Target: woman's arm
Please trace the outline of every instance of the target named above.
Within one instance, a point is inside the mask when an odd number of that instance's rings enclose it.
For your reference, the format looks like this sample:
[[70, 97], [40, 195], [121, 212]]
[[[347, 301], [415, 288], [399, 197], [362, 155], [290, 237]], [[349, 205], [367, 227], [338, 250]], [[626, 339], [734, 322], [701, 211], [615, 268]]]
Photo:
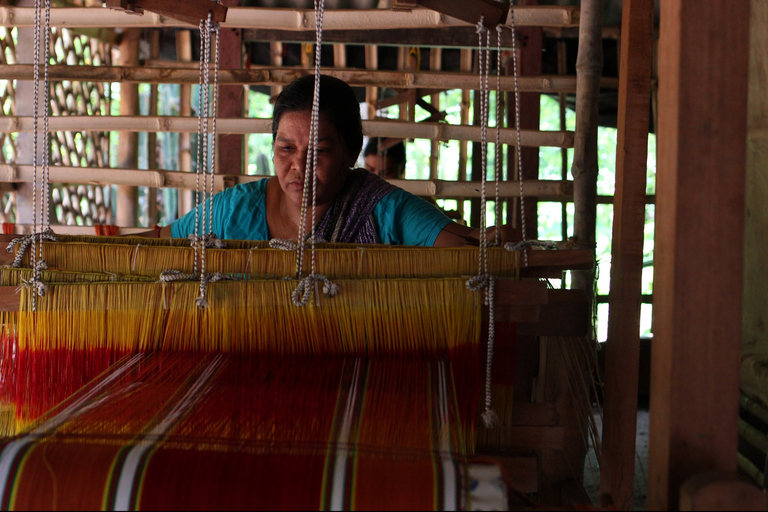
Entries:
[[[434, 247], [448, 247], [470, 245], [479, 246], [480, 230], [472, 228], [452, 222], [444, 227], [433, 244]], [[513, 227], [508, 225], [503, 225], [499, 227], [500, 240], [502, 245], [508, 242], [519, 242], [522, 238], [519, 229]], [[496, 227], [486, 228], [487, 240], [491, 242], [495, 240]]]
[[163, 227], [157, 227], [151, 230], [135, 234], [130, 236], [135, 236], [149, 238], [172, 238], [171, 225]]

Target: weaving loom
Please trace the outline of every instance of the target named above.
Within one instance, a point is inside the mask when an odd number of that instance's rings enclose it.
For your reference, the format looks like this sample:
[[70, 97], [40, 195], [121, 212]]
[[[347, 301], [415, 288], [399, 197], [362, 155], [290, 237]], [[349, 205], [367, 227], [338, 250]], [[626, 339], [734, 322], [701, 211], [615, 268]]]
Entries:
[[[173, 284], [109, 282], [50, 284], [49, 293], [38, 301], [38, 312], [31, 313], [31, 288], [21, 288], [19, 312], [5, 314], [4, 401], [13, 404], [19, 429], [28, 425], [27, 434], [5, 447], [24, 446], [8, 465], [20, 464], [24, 471], [8, 481], [3, 503], [10, 508], [49, 507], [25, 494], [25, 476], [51, 471], [59, 478], [84, 471], [70, 467], [59, 475], [56, 459], [64, 466], [68, 453], [86, 454], [87, 474], [107, 478], [121, 464], [119, 454], [146, 446], [146, 440], [158, 441], [143, 451], [153, 454], [140, 487], [131, 496], [130, 507], [196, 507], [200, 502], [188, 490], [201, 488], [195, 478], [211, 481], [209, 471], [227, 475], [241, 464], [238, 474], [270, 474], [283, 483], [296, 479], [296, 467], [308, 472], [300, 481], [317, 485], [307, 496], [275, 490], [273, 482], [264, 482], [263, 493], [251, 482], [223, 481], [246, 489], [232, 495], [234, 508], [312, 508], [331, 499], [324, 490], [333, 453], [348, 452], [354, 490], [345, 503], [356, 509], [384, 503], [383, 497], [405, 499], [409, 508], [452, 508], [443, 493], [416, 499], [422, 491], [452, 486], [457, 506], [467, 506], [468, 493], [454, 490], [467, 482], [467, 458], [472, 452], [480, 376], [479, 295], [467, 290], [462, 279], [397, 279], [338, 281], [344, 294], [298, 309], [288, 299], [293, 282], [276, 280], [211, 283], [209, 309], [195, 308], [196, 283]], [[107, 483], [75, 497], [65, 494], [53, 505], [83, 508], [116, 506], [106, 494]], [[197, 467], [203, 474], [179, 476], [173, 488], [184, 489], [190, 503], [152, 489], [150, 481], [165, 489], [172, 482], [150, 477], [156, 463], [161, 473], [181, 475], [171, 467]], [[50, 493], [33, 493], [36, 499], [58, 499], [55, 488]], [[421, 490], [416, 494], [403, 491], [404, 482]], [[380, 482], [385, 474], [394, 478], [389, 489]], [[446, 462], [454, 476], [444, 475]]]
[[[206, 248], [206, 200], [209, 159], [204, 141], [197, 169], [203, 168], [203, 227], [187, 241], [108, 238], [45, 237], [44, 231], [15, 246], [14, 267], [0, 269], [0, 291], [16, 290], [15, 299], [0, 301], [0, 374], [5, 440], [0, 447], [0, 507], [8, 509], [438, 509], [506, 509], [509, 489], [501, 463], [475, 457], [481, 400], [486, 400], [482, 419], [488, 427], [499, 415], [502, 425], [510, 424], [514, 348], [507, 347], [493, 360], [494, 331], [508, 345], [514, 338], [514, 327], [495, 308], [536, 307], [548, 301], [546, 284], [521, 277], [593, 264], [590, 251], [574, 251], [575, 259], [544, 251], [490, 249], [481, 228], [481, 272], [489, 288], [472, 291], [466, 278], [479, 270], [477, 248], [434, 249], [317, 243], [311, 229], [311, 277], [322, 276], [305, 286], [303, 307], [297, 307], [304, 247], [287, 252], [262, 243], [227, 241], [227, 249]], [[211, 15], [201, 45], [201, 105], [207, 105], [208, 81], [202, 70], [210, 68]], [[504, 406], [491, 411], [492, 396]], [[209, 136], [207, 123], [198, 136]]]

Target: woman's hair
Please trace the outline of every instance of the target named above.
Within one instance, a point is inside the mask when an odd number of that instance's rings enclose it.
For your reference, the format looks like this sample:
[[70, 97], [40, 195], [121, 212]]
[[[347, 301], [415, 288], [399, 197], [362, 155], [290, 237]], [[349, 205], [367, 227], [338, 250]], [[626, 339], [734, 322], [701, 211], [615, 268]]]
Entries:
[[[320, 75], [320, 114], [334, 125], [348, 153], [355, 158], [360, 154], [363, 142], [363, 135], [359, 103], [353, 89], [345, 82], [332, 76]], [[314, 75], [305, 75], [293, 81], [279, 94], [275, 103], [272, 126], [273, 144], [276, 139], [278, 127], [283, 114], [290, 112], [310, 112], [312, 108], [314, 92]]]

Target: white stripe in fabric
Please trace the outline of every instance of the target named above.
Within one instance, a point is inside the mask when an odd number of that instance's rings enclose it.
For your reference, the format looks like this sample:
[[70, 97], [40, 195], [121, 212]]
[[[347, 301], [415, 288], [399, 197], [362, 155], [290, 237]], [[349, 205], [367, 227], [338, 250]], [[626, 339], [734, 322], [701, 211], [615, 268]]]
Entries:
[[354, 418], [355, 406], [357, 399], [361, 368], [361, 359], [356, 359], [352, 382], [348, 396], [341, 428], [338, 436], [336, 458], [334, 467], [330, 506], [332, 511], [339, 511], [343, 510], [345, 490], [347, 459], [349, 455], [349, 444], [352, 422]]
[[11, 469], [19, 452], [26, 446], [38, 440], [40, 436], [49, 433], [65, 422], [74, 418], [87, 409], [86, 403], [137, 363], [143, 358], [143, 354], [137, 354], [131, 358], [95, 386], [82, 397], [63, 410], [57, 415], [32, 431], [24, 437], [8, 444], [0, 455], [0, 504], [5, 500], [5, 490]]
[[453, 511], [458, 510], [456, 496], [456, 470], [453, 459], [451, 455], [451, 437], [449, 417], [448, 386], [447, 386], [446, 363], [442, 361], [438, 363], [439, 373], [439, 395], [440, 427], [440, 445], [441, 461], [443, 472], [443, 510], [448, 511]]
[[132, 491], [137, 470], [145, 453], [154, 446], [155, 440], [166, 433], [171, 427], [197, 403], [202, 396], [199, 391], [208, 383], [224, 358], [220, 355], [213, 360], [183, 397], [171, 410], [165, 418], [148, 433], [140, 443], [133, 447], [127, 456], [120, 473], [118, 481], [114, 505], [114, 510], [126, 511], [131, 510], [132, 502]]

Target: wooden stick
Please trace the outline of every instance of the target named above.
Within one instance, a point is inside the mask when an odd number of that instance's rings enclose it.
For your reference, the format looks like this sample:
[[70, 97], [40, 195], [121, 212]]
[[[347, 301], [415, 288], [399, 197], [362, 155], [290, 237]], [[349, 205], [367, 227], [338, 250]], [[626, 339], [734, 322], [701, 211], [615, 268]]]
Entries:
[[394, 0], [392, 8], [401, 9], [412, 9], [417, 6], [423, 7], [435, 10], [473, 24], [479, 22], [483, 17], [483, 25], [489, 29], [495, 29], [497, 25], [505, 24], [509, 11], [509, 5], [493, 0]]
[[[347, 9], [343, 10], [326, 10], [323, 25], [324, 30], [364, 30], [401, 28], [410, 29], [450, 27], [475, 25], [428, 9], [415, 9], [409, 12], [380, 9]], [[190, 28], [187, 23], [153, 13], [138, 16], [102, 8], [53, 8], [51, 12], [51, 28], [97, 28], [120, 27], [124, 28], [173, 27]], [[239, 7], [228, 9], [227, 21], [221, 24], [221, 28], [264, 29], [278, 29], [315, 32], [314, 10], [308, 9], [276, 9]], [[571, 6], [552, 6], [548, 7], [514, 7], [516, 26], [568, 27], [578, 25], [579, 19], [579, 8]], [[34, 8], [0, 7], [0, 26], [29, 28], [34, 26]]]
[[[121, 82], [195, 84], [199, 83], [199, 67], [197, 63], [177, 64], [165, 61], [164, 67], [78, 66], [54, 65], [49, 67], [50, 81], [75, 80], [102, 82]], [[474, 90], [478, 86], [477, 76], [471, 73], [411, 72], [324, 68], [323, 73], [342, 79], [354, 87], [388, 87], [398, 89], [453, 89]], [[279, 67], [257, 67], [249, 69], [219, 69], [219, 83], [227, 85], [260, 85], [279, 86], [288, 84], [297, 78], [313, 72], [305, 68]], [[576, 92], [576, 78], [571, 76], [546, 75], [519, 77], [520, 91], [549, 93]], [[34, 80], [34, 67], [30, 64], [0, 65], [0, 79], [11, 80]], [[500, 80], [502, 90], [509, 91], [514, 89], [514, 77], [504, 76]], [[603, 87], [617, 87], [617, 80], [608, 78], [601, 81]]]
[[[49, 119], [49, 128], [50, 132], [65, 131], [174, 132], [197, 133], [197, 118], [173, 116], [54, 116]], [[378, 120], [374, 121], [362, 121], [365, 134], [374, 137], [414, 138], [433, 140], [462, 140], [479, 141], [481, 137], [480, 127], [442, 124], [444, 123], [413, 123], [390, 120]], [[217, 133], [224, 134], [271, 133], [271, 119], [257, 118], [231, 118], [217, 120]], [[521, 142], [525, 146], [573, 147], [573, 132], [521, 130]], [[24, 133], [33, 131], [33, 117], [21, 117], [7, 116], [0, 118], [0, 132], [12, 133], [17, 132]], [[512, 129], [501, 129], [501, 140], [502, 144], [517, 145], [516, 131]]]

